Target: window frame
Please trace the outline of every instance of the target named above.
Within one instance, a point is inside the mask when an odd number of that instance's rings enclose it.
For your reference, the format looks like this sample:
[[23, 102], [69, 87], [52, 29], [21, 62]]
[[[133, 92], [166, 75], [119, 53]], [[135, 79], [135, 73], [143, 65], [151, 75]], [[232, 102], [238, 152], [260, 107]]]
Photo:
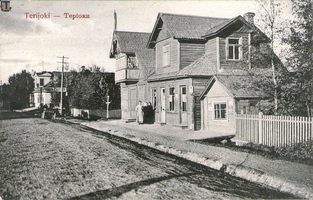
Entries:
[[169, 97], [169, 111], [174, 112], [175, 110], [175, 87], [169, 87], [168, 93]]
[[[241, 61], [242, 59], [242, 37], [229, 37], [227, 38], [226, 39], [226, 59], [229, 61]], [[229, 40], [238, 40], [238, 44], [231, 44], [230, 45]], [[230, 58], [230, 47], [234, 48], [233, 49], [232, 52], [233, 58]], [[236, 59], [236, 47], [238, 50], [238, 59]]]
[[[227, 121], [228, 119], [228, 102], [226, 101], [219, 101], [217, 102], [212, 102], [213, 110], [213, 120], [220, 121]], [[222, 109], [221, 106], [220, 107], [219, 109], [218, 107], [219, 115], [220, 116], [222, 116], [222, 110], [226, 110], [225, 111], [225, 118], [220, 117], [216, 117], [216, 110], [215, 105], [220, 105], [224, 104], [223, 105], [225, 104], [225, 109]]]
[[171, 52], [171, 47], [170, 43], [167, 43], [163, 45], [162, 54], [162, 63], [163, 67], [168, 67], [172, 64], [170, 62], [171, 60], [171, 55], [170, 50]]

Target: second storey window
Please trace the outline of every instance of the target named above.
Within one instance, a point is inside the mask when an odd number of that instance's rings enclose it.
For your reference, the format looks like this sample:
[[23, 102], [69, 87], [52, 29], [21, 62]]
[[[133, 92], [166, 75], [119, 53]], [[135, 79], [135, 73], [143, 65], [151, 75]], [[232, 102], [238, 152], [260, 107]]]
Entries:
[[173, 111], [174, 111], [175, 101], [175, 88], [173, 87], [171, 88], [169, 88], [169, 103], [170, 109], [168, 110]]
[[228, 43], [227, 50], [227, 54], [228, 54], [227, 56], [228, 60], [240, 60], [241, 58], [241, 44], [240, 39], [236, 38], [231, 38], [227, 39], [227, 45]]
[[163, 46], [163, 66], [169, 66], [170, 64], [170, 44], [167, 44]]

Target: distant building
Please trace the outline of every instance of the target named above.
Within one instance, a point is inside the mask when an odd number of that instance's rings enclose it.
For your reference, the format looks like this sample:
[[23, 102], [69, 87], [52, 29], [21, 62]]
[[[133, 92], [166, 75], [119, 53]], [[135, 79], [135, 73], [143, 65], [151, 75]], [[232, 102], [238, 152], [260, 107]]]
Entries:
[[253, 20], [255, 13], [247, 13], [243, 16], [238, 16], [230, 19], [159, 13], [152, 32], [146, 33], [114, 31], [110, 54], [110, 58], [116, 58], [116, 72], [115, 80], [121, 87], [121, 99], [122, 119], [136, 118], [135, 108], [138, 101], [151, 102], [155, 110], [155, 123], [168, 124], [194, 130], [210, 130], [213, 126], [226, 129], [232, 125], [234, 113], [255, 113], [264, 104], [268, 104], [266, 100], [268, 96], [250, 86], [255, 79], [262, 77], [267, 77], [271, 75], [271, 66], [268, 58], [272, 51], [269, 46], [270, 39], [255, 26]]
[[[61, 87], [60, 82], [61, 76], [61, 72], [52, 72], [45, 71], [36, 73], [33, 75], [35, 87], [33, 92], [30, 96], [31, 107], [38, 107], [41, 105], [49, 105], [51, 104], [52, 96], [53, 93], [61, 93]], [[66, 92], [66, 87], [64, 87], [62, 92]]]

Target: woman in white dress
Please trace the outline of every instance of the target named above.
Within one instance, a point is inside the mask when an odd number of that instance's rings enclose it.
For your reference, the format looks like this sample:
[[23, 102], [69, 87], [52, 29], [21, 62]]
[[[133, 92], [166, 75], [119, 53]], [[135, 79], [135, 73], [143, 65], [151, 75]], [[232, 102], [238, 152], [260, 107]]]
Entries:
[[137, 113], [137, 117], [136, 120], [138, 124], [142, 124], [143, 122], [143, 111], [142, 107], [143, 108], [141, 100], [140, 102], [139, 100], [138, 104], [135, 109]]

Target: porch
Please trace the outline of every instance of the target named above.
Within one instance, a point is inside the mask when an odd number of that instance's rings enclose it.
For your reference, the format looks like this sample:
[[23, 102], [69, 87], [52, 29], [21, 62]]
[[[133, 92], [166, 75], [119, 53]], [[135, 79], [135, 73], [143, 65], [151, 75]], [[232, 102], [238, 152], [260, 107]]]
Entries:
[[210, 132], [203, 130], [195, 131], [188, 129], [183, 129], [180, 127], [175, 126], [171, 125], [162, 125], [157, 123], [151, 124], [143, 124], [139, 125], [135, 122], [128, 122], [127, 124], [125, 120], [110, 120], [108, 121], [104, 121], [104, 123], [108, 123], [112, 125], [115, 125], [120, 127], [124, 127], [128, 129], [133, 129], [137, 131], [144, 132], [151, 132], [155, 134], [171, 137], [173, 137], [182, 140], [199, 140], [210, 139], [219, 138], [222, 140], [228, 138], [234, 137], [234, 134], [223, 134], [216, 132]]

